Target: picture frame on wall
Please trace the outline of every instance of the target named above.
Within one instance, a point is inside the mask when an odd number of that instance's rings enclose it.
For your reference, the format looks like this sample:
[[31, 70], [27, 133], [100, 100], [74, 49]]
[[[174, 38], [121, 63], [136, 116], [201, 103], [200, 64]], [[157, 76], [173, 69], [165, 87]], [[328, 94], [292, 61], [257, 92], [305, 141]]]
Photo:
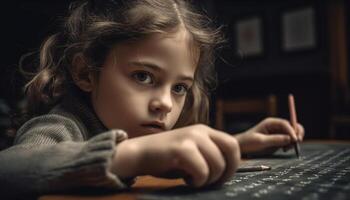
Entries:
[[285, 52], [289, 53], [290, 52], [296, 52], [307, 51], [315, 49], [317, 45], [315, 21], [315, 9], [311, 6], [306, 6], [308, 7], [303, 7], [287, 11], [282, 13], [281, 20], [281, 28], [282, 38], [281, 49]]
[[240, 54], [244, 57], [249, 58], [257, 58], [262, 57], [265, 53], [264, 46], [263, 23], [263, 18], [258, 15], [254, 15], [242, 18], [241, 18], [234, 21], [234, 25], [233, 27], [234, 31], [234, 35], [235, 51]]

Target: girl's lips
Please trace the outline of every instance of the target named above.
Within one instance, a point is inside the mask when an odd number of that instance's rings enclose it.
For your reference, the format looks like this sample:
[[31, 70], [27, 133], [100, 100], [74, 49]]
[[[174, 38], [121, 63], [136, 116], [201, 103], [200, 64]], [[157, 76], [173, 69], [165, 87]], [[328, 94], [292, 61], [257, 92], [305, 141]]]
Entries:
[[165, 131], [165, 124], [160, 122], [148, 122], [150, 123], [145, 123], [140, 126], [147, 128], [148, 129], [152, 129], [156, 130]]
[[164, 129], [158, 126], [150, 125], [142, 125], [142, 128], [147, 132], [145, 133], [150, 134], [162, 132], [164, 131]]

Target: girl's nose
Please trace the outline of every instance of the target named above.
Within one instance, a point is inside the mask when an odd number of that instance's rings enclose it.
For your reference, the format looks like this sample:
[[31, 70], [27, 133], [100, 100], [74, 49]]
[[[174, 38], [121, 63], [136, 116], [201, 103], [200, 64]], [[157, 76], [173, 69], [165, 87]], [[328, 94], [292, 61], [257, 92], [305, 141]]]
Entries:
[[163, 92], [160, 94], [158, 94], [153, 97], [150, 102], [150, 110], [155, 113], [159, 113], [166, 114], [170, 112], [171, 112], [173, 104], [172, 106], [172, 103], [171, 92]]

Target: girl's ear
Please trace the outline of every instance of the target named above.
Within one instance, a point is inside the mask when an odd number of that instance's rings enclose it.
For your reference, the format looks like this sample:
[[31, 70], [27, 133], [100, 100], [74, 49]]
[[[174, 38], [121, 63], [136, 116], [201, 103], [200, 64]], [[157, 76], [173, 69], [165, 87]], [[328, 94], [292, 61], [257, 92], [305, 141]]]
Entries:
[[73, 80], [76, 85], [82, 90], [86, 92], [91, 92], [94, 86], [94, 82], [92, 74], [89, 72], [87, 64], [85, 61], [84, 57], [82, 54], [78, 54], [74, 56], [72, 63], [72, 68], [70, 72]]

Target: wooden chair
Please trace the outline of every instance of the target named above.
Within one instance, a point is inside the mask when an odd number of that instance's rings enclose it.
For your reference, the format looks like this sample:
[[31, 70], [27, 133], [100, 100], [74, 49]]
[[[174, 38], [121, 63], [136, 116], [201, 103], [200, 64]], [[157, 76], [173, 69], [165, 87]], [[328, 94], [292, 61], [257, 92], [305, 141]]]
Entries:
[[[344, 0], [332, 2], [329, 7], [329, 24], [330, 46], [330, 69], [331, 89], [330, 93], [331, 99], [331, 104], [330, 129], [330, 133], [329, 137], [334, 139], [340, 136], [338, 132], [340, 128], [347, 128], [347, 132], [350, 131], [350, 90], [348, 74], [348, 60], [347, 55], [348, 55], [346, 46], [347, 42], [346, 27], [346, 17]], [[349, 136], [346, 137], [350, 138]]]
[[226, 130], [225, 124], [226, 122], [226, 116], [230, 115], [234, 115], [238, 116], [243, 115], [248, 115], [255, 116], [253, 115], [266, 116], [264, 117], [271, 116], [277, 116], [277, 97], [274, 95], [270, 95], [266, 97], [231, 99], [218, 99], [216, 102], [216, 114], [215, 127], [220, 130]]

